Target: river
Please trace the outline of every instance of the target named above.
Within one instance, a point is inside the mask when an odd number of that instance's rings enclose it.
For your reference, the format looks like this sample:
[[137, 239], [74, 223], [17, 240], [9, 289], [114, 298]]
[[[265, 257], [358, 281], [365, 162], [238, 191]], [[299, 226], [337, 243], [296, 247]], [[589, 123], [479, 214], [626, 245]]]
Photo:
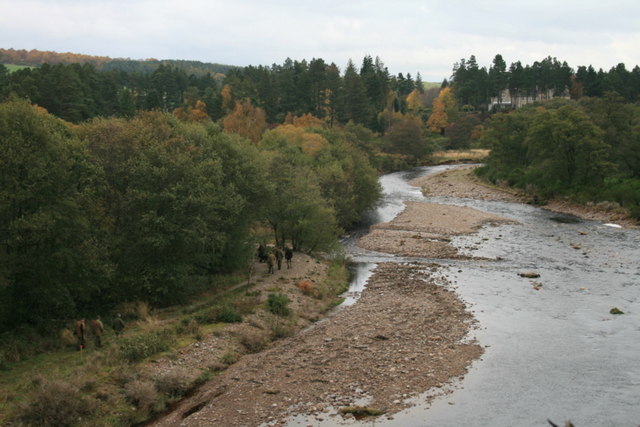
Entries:
[[[382, 417], [372, 422], [345, 422], [341, 424], [388, 426], [545, 426], [548, 418], [561, 426], [568, 418], [577, 426], [639, 426], [640, 419], [640, 231], [617, 228], [594, 221], [586, 221], [523, 204], [452, 198], [427, 198], [407, 182], [415, 177], [440, 172], [449, 167], [422, 167], [420, 169], [381, 176], [384, 198], [379, 207], [368, 216], [367, 225], [390, 220], [402, 210], [404, 201], [422, 201], [467, 206], [515, 220], [518, 224], [484, 227], [476, 234], [453, 239], [454, 244], [478, 257], [499, 258], [496, 262], [445, 260], [432, 260], [442, 265], [442, 273], [455, 281], [455, 290], [480, 323], [472, 335], [485, 349], [483, 357], [475, 362], [466, 376], [452, 385], [452, 392], [437, 398], [427, 405], [424, 397], [417, 399], [415, 407], [397, 414], [390, 420]], [[343, 241], [347, 253], [357, 262], [355, 278], [345, 304], [353, 304], [377, 262], [393, 260], [401, 263], [405, 259], [361, 249], [354, 244], [357, 235]], [[534, 280], [519, 277], [517, 273], [531, 270], [541, 274], [536, 282], [542, 285], [539, 290], [534, 289]], [[625, 313], [620, 315], [609, 314], [614, 306]]]

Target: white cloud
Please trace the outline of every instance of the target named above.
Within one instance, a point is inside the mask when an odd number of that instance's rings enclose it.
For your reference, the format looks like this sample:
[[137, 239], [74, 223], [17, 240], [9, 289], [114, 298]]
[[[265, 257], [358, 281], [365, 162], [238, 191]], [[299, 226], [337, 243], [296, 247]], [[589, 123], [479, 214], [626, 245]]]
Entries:
[[630, 69], [640, 62], [640, 7], [635, 0], [617, 0], [609, 4], [591, 0], [540, 0], [536, 1], [468, 0], [437, 1], [327, 0], [323, 2], [304, 0], [233, 0], [11, 0], [0, 0], [0, 47], [65, 51], [117, 57], [191, 59], [240, 65], [268, 65], [281, 62], [288, 57], [299, 60], [317, 57], [336, 64], [343, 69], [350, 57], [358, 65], [365, 55], [380, 56], [393, 74], [421, 72], [424, 80], [438, 81], [450, 75], [453, 63], [474, 54], [482, 66], [489, 66], [494, 55], [501, 52], [508, 64], [520, 60], [526, 64], [552, 55], [574, 67], [591, 64], [607, 69], [622, 61]]

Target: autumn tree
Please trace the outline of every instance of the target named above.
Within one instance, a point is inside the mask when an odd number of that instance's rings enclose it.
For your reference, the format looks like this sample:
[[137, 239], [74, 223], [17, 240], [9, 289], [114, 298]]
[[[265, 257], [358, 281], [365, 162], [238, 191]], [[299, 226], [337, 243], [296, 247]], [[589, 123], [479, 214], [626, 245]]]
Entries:
[[432, 112], [427, 122], [428, 129], [434, 132], [444, 134], [444, 129], [457, 118], [457, 106], [455, 98], [450, 88], [446, 87], [441, 90], [439, 94], [433, 102]]
[[258, 107], [254, 107], [247, 98], [243, 101], [236, 101], [235, 107], [233, 111], [223, 119], [223, 128], [226, 133], [234, 133], [242, 136], [252, 141], [257, 144], [267, 127], [264, 111]]

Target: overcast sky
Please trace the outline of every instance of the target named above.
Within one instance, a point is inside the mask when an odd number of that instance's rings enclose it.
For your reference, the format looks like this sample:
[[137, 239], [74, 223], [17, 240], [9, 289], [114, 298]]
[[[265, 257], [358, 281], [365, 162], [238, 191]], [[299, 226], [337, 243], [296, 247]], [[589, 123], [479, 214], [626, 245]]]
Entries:
[[508, 65], [519, 60], [526, 64], [551, 56], [568, 62], [570, 66], [589, 65], [607, 70], [623, 61], [629, 70], [640, 63], [640, 2], [636, 0], [537, 0], [533, 1], [467, 0], [418, 1], [406, 0], [313, 0], [0, 0], [0, 48], [47, 50], [123, 58], [187, 59], [243, 66], [281, 64], [288, 57], [295, 60], [321, 58], [344, 69], [350, 58], [359, 66], [364, 55], [379, 56], [392, 74], [420, 73], [425, 81], [439, 81], [450, 76], [454, 63], [473, 54], [481, 66], [489, 66], [496, 53], [501, 53]]

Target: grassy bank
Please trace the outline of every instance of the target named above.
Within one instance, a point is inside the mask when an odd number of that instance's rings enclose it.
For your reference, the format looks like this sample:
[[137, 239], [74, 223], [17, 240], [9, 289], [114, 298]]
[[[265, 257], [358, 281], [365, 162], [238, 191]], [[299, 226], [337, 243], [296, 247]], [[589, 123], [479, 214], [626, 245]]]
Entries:
[[491, 150], [485, 149], [468, 149], [466, 150], [447, 150], [435, 152], [432, 156], [431, 164], [437, 165], [444, 164], [467, 163], [480, 163], [484, 161]]
[[[346, 290], [349, 278], [345, 260], [320, 261], [299, 255], [296, 267], [301, 270], [284, 270], [271, 274], [264, 274], [264, 265], [258, 264], [249, 285], [245, 275], [225, 277], [224, 287], [217, 283], [218, 288], [224, 290], [201, 295], [189, 304], [153, 311], [145, 302], [133, 303], [123, 315], [127, 321], [124, 333], [119, 337], [107, 326], [103, 346], [98, 348], [90, 341], [85, 350], [79, 352], [69, 331], [60, 331], [63, 348], [46, 352], [21, 361], [3, 364], [0, 374], [0, 425], [57, 425], [125, 426], [138, 424], [155, 416], [235, 362], [244, 354], [258, 352], [268, 347], [272, 341], [293, 334], [299, 329], [322, 317], [324, 313], [342, 301], [338, 295]], [[210, 345], [212, 358], [203, 364], [188, 358], [188, 353]], [[172, 363], [180, 359], [180, 364]]]

